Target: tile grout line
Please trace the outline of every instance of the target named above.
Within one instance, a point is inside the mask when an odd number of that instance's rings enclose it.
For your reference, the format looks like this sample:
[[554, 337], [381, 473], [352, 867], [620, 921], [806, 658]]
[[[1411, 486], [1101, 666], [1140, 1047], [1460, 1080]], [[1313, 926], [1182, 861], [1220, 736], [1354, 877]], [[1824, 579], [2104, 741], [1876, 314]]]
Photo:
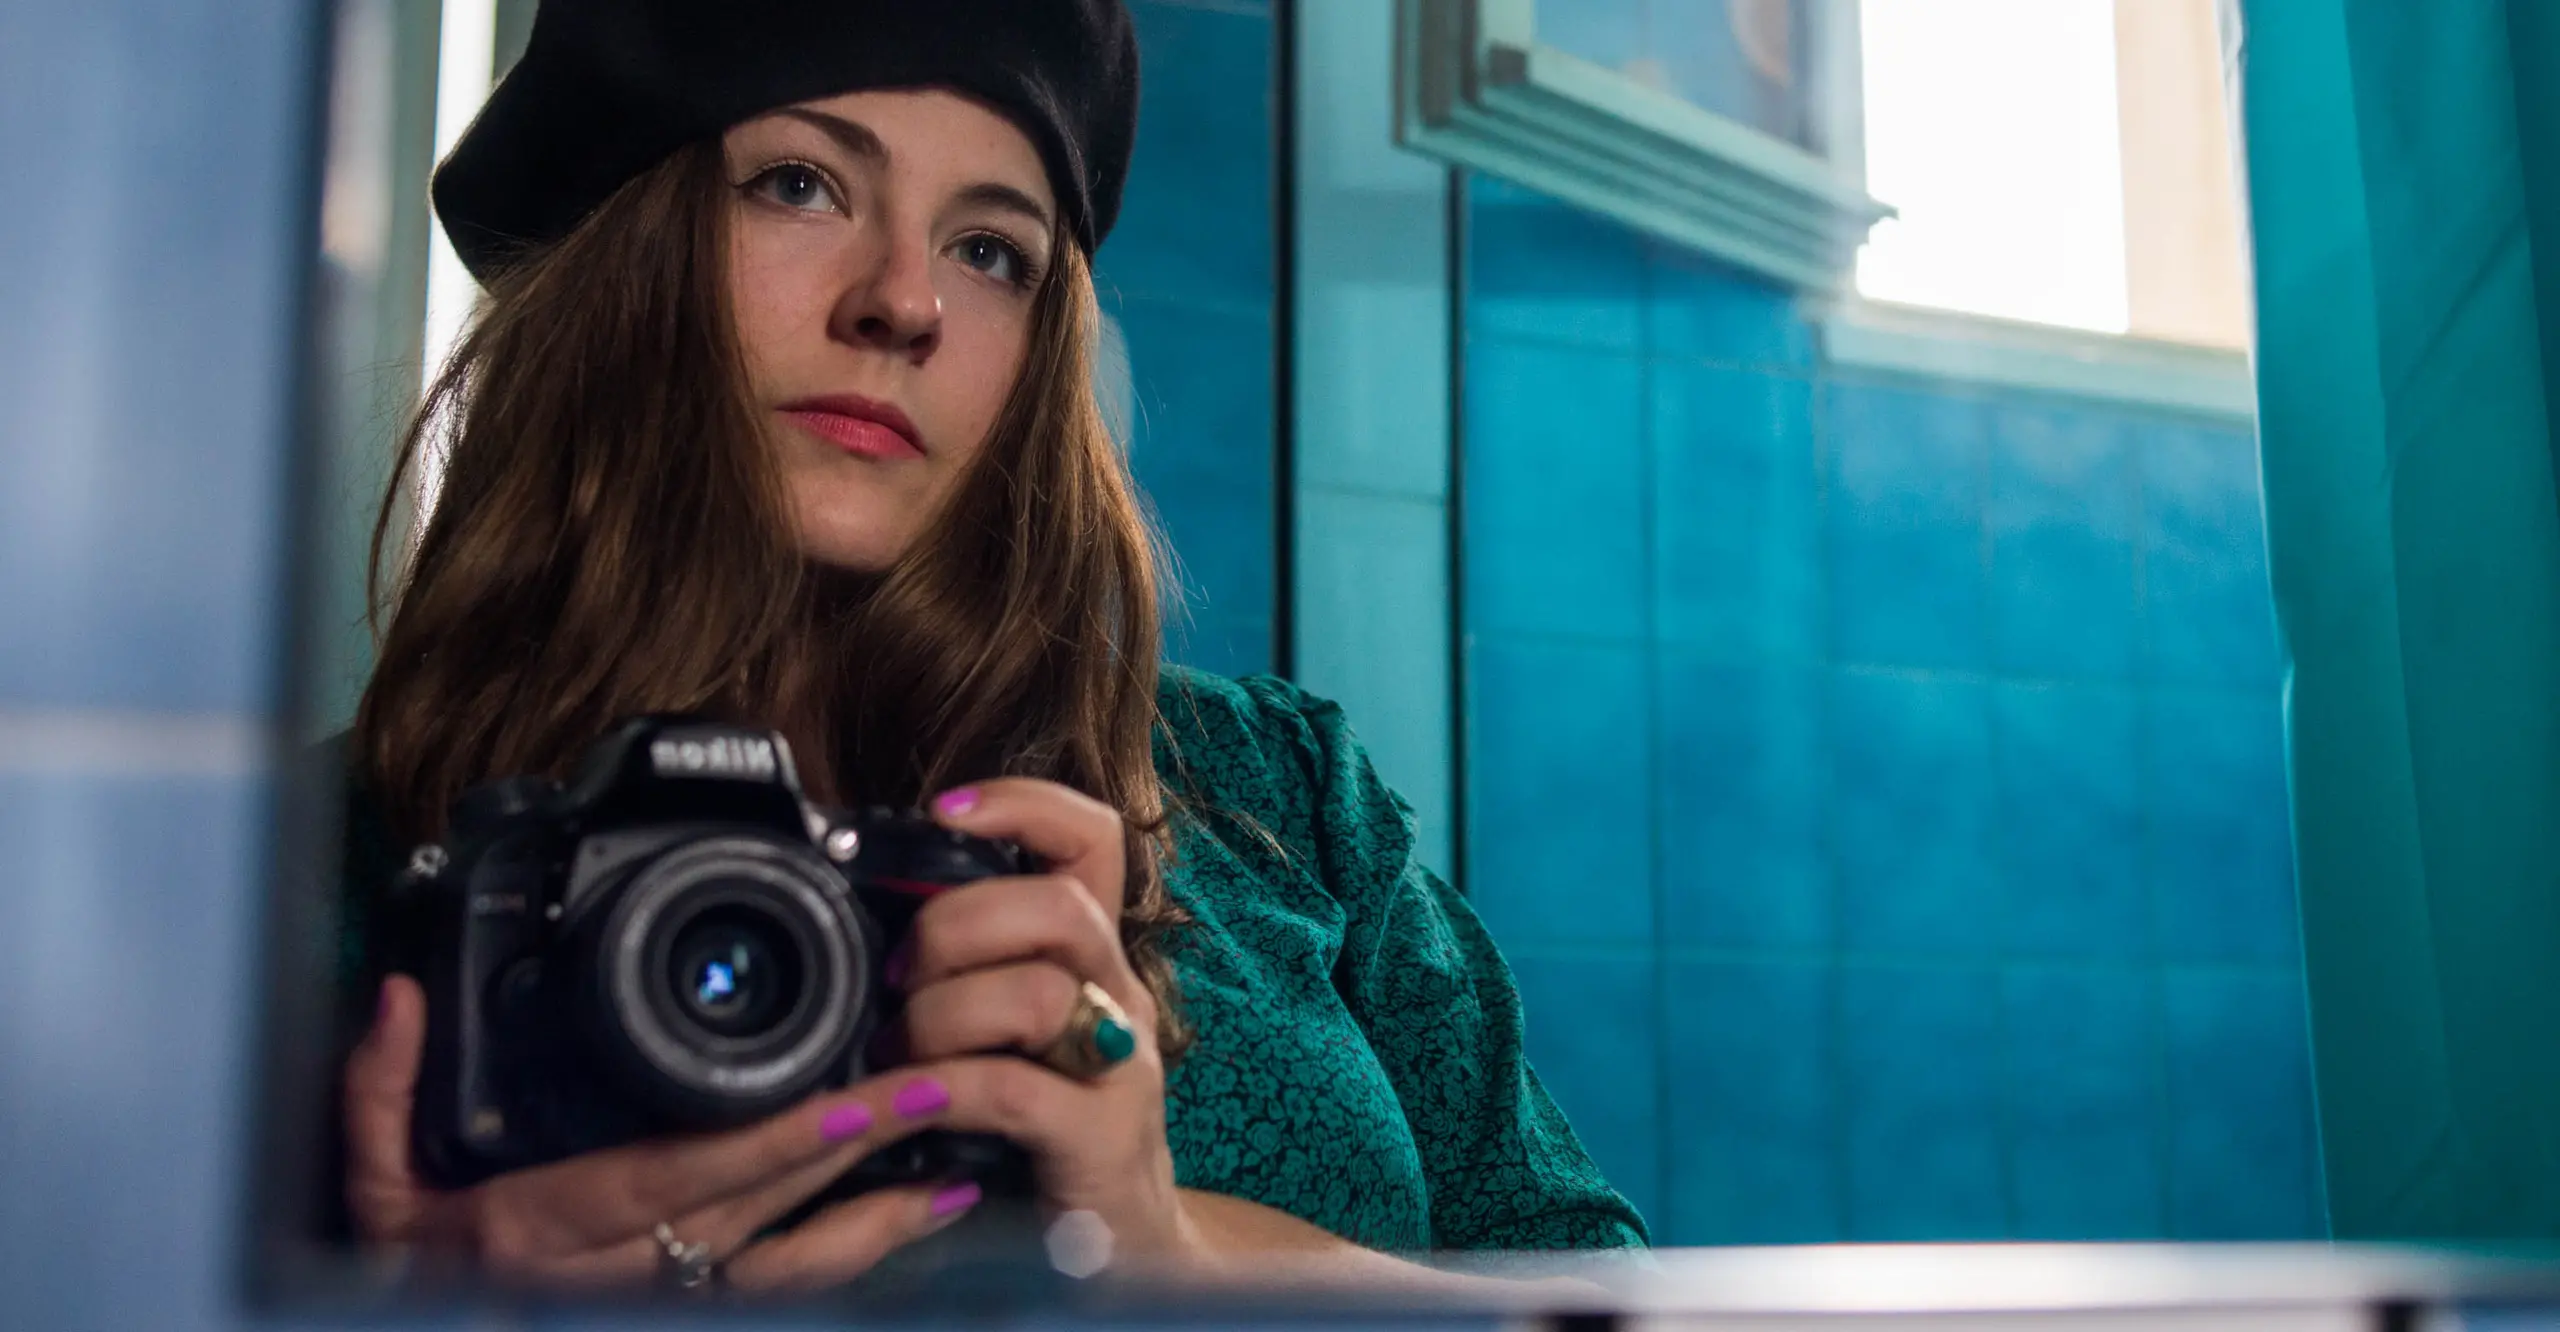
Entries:
[[[1720, 664], [1768, 663], [1832, 667], [1842, 674], [1988, 685], [2065, 686], [2094, 690], [2158, 693], [2195, 698], [2243, 699], [2260, 703], [2280, 682], [2225, 679], [2160, 679], [2131, 675], [2068, 674], [2057, 672], [1984, 670], [1868, 659], [1834, 660], [1823, 656], [1737, 650], [1715, 651], [1725, 640], [1684, 636], [1660, 638], [1659, 643]], [[1493, 637], [1516, 642], [1571, 646], [1637, 648], [1648, 646], [1643, 635], [1542, 628], [1496, 627], [1489, 631]]]
[[113, 709], [24, 709], [0, 707], [0, 774], [249, 776], [270, 768], [283, 747], [277, 729], [268, 717], [249, 713], [184, 713]]
[[1815, 706], [1823, 775], [1818, 811], [1817, 841], [1827, 901], [1828, 941], [1822, 952], [1824, 985], [1821, 1021], [1833, 1168], [1831, 1192], [1835, 1239], [1848, 1240], [1854, 1237], [1854, 1192], [1850, 1158], [1850, 1093], [1845, 1044], [1845, 922], [1847, 894], [1838, 858], [1837, 817], [1838, 760], [1835, 731], [1835, 689], [1840, 657], [1835, 611], [1836, 571], [1830, 532], [1836, 447], [1831, 381], [1826, 374], [1816, 377], [1810, 406], [1813, 479], [1820, 659]]
[[[1672, 1165], [1674, 1144], [1670, 1041], [1672, 989], [1664, 952], [1665, 926], [1664, 842], [1669, 823], [1664, 805], [1665, 759], [1662, 742], [1662, 653], [1659, 633], [1661, 576], [1656, 485], [1663, 446], [1655, 400], [1656, 379], [1649, 354], [1638, 361], [1639, 442], [1638, 519], [1642, 543], [1638, 558], [1643, 582], [1642, 621], [1645, 649], [1645, 755], [1648, 790], [1647, 877], [1654, 1019], [1655, 1124], [1655, 1195], [1664, 1237], [1690, 1225], [1682, 1218]], [[1648, 331], [1652, 324], [1652, 270], [1649, 261], [1640, 272], [1639, 300]]]
[[[2152, 799], [2159, 782], [2150, 741], [2159, 693], [2151, 687], [2134, 689], [2134, 837], [2145, 956], [2144, 1001], [2150, 1028], [2153, 1170], [2156, 1233], [2163, 1238], [2175, 1238], [2174, 1111], [2167, 1026], [2167, 967], [2160, 933], [2155, 856], [2155, 812]], [[2148, 442], [2141, 432], [2128, 432], [2127, 453], [2131, 506], [2134, 619], [2133, 653], [2137, 678], [2146, 675], [2151, 656], [2151, 611], [2148, 593], [2148, 524], [2150, 504], [2146, 486]]]
[[[2065, 973], [2082, 976], [2144, 977], [2156, 971], [2191, 977], [2292, 981], [2301, 975], [2297, 967], [2265, 962], [2183, 962], [2159, 967], [2146, 960], [2084, 955], [2001, 956], [1986, 954], [1950, 954], [1834, 951], [1826, 949], [1789, 950], [1738, 945], [1663, 947], [1662, 955], [1677, 963], [1708, 965], [1762, 965], [1801, 968], [1836, 964], [1853, 969], [1954, 973], [1996, 968], [2018, 975]], [[1650, 952], [1652, 944], [1590, 943], [1505, 945], [1504, 955], [1550, 959], [1630, 961]]]
[[[2004, 1236], [2020, 1237], [2015, 1125], [2008, 1095], [2014, 1040], [2006, 1004], [2009, 954], [2005, 919], [1991, 951], [1988, 980], [1992, 1041], [1990, 1106], [1995, 1145], [1995, 1180], [2002, 1205]], [[1978, 526], [1982, 612], [1978, 659], [1996, 668], [2008, 659], [2002, 641], [1998, 570], [1997, 500], [1999, 465], [2006, 430], [2004, 420], [1988, 402], [1977, 408], [1980, 420], [1974, 517]], [[2003, 732], [1994, 713], [1997, 685], [1983, 684], [1972, 687], [1985, 746], [1984, 816], [1979, 850], [1996, 891], [2005, 884], [2006, 812], [2001, 795]]]
[[1470, 893], [1473, 781], [1473, 713], [1470, 694], [1471, 626], [1469, 615], [1466, 509], [1468, 407], [1470, 179], [1464, 169], [1453, 166], [1443, 175], [1442, 196], [1445, 287], [1447, 427], [1443, 521], [1446, 601], [1450, 786], [1449, 803], [1449, 873], [1453, 886], [1463, 895]]
[[1268, 348], [1272, 385], [1269, 481], [1272, 487], [1272, 562], [1269, 666], [1284, 679], [1298, 679], [1299, 504], [1297, 458], [1299, 368], [1296, 343], [1299, 320], [1298, 243], [1298, 26], [1294, 0], [1274, 0], [1268, 21], [1269, 99], [1272, 277]]

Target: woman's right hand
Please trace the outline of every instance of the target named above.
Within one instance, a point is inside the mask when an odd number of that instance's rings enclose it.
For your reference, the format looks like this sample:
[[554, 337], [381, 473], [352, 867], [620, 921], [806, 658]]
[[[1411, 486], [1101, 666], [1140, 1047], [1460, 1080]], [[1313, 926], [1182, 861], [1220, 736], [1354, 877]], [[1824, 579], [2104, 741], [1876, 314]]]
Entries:
[[493, 1178], [466, 1190], [440, 1191], [419, 1178], [411, 1154], [411, 1116], [425, 1029], [424, 991], [408, 977], [393, 976], [384, 985], [374, 1027], [349, 1059], [344, 1078], [348, 1199], [358, 1231], [370, 1243], [466, 1261], [494, 1280], [553, 1289], [592, 1290], [645, 1287], [658, 1278], [664, 1254], [654, 1232], [662, 1222], [680, 1243], [706, 1245], [730, 1288], [748, 1292], [805, 1289], [866, 1269], [885, 1254], [955, 1220], [976, 1193], [925, 1186], [878, 1190], [834, 1205], [827, 1210], [828, 1252], [784, 1242], [747, 1247], [760, 1230], [817, 1193], [868, 1153], [935, 1122], [939, 1108], [904, 1116], [893, 1107], [899, 1079], [878, 1079], [820, 1097], [762, 1123], [722, 1133], [635, 1143]]

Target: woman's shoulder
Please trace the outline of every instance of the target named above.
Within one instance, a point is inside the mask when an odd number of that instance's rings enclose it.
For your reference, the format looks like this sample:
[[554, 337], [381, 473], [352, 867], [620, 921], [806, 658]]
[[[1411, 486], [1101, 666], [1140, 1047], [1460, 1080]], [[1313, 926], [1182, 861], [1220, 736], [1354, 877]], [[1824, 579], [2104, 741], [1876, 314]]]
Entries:
[[[1175, 808], [1185, 844], [1204, 835], [1262, 875], [1297, 875], [1312, 871], [1312, 853], [1322, 840], [1324, 748], [1318, 727], [1333, 707], [1280, 678], [1267, 675], [1229, 676], [1168, 664], [1160, 674], [1155, 763]], [[1196, 848], [1182, 858], [1201, 860]]]
[[1310, 712], [1332, 712], [1333, 705], [1272, 674], [1226, 675], [1169, 663], [1159, 670], [1158, 702], [1166, 727], [1179, 740], [1232, 743], [1249, 738], [1267, 742], [1294, 743]]
[[1380, 779], [1339, 705], [1268, 674], [1231, 677], [1169, 666], [1162, 677], [1157, 767], [1177, 805], [1206, 820], [1222, 840], [1235, 844], [1233, 833], [1326, 880], [1330, 891], [1358, 896], [1392, 882], [1410, 854], [1415, 827], [1412, 809]]
[[1169, 664], [1160, 675], [1158, 702], [1162, 722], [1156, 753], [1158, 769], [1175, 790], [1232, 809], [1272, 805], [1303, 807], [1320, 782], [1325, 755], [1340, 727], [1338, 707], [1270, 674], [1230, 676]]

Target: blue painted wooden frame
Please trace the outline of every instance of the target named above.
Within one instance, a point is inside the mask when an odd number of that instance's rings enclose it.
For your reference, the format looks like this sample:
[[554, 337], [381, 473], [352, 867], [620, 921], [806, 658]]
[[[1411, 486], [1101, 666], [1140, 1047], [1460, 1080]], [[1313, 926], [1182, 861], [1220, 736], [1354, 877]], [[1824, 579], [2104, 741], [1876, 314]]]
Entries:
[[[1536, 0], [1398, 0], [1397, 142], [1424, 154], [1515, 182], [1797, 288], [1825, 292], [1841, 290], [1870, 228], [1893, 211], [1865, 194], [1853, 131], [1857, 117], [1826, 106], [1833, 152], [1822, 156], [1537, 40]], [[1845, 41], [1823, 59], [1854, 67], [1854, 43]], [[1853, 16], [1853, 0], [1824, 0]], [[1832, 28], [1854, 34], [1854, 21]]]

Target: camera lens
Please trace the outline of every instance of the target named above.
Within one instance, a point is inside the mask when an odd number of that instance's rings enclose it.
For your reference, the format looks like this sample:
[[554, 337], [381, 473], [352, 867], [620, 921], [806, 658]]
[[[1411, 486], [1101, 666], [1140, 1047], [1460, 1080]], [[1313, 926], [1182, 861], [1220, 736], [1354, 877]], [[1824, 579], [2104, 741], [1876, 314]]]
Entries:
[[765, 1034], [795, 1010], [805, 981], [806, 963], [789, 928], [756, 905], [734, 901], [710, 907], [683, 923], [674, 934], [669, 951], [672, 964], [670, 981], [679, 1011], [721, 1037], [749, 1040]]
[[618, 882], [598, 889], [611, 903], [577, 926], [582, 982], [570, 987], [607, 1066], [660, 1124], [683, 1129], [723, 1128], [767, 1115], [842, 1075], [849, 1053], [868, 1027], [874, 928], [835, 868], [812, 847], [744, 830], [714, 829], [676, 840]]

